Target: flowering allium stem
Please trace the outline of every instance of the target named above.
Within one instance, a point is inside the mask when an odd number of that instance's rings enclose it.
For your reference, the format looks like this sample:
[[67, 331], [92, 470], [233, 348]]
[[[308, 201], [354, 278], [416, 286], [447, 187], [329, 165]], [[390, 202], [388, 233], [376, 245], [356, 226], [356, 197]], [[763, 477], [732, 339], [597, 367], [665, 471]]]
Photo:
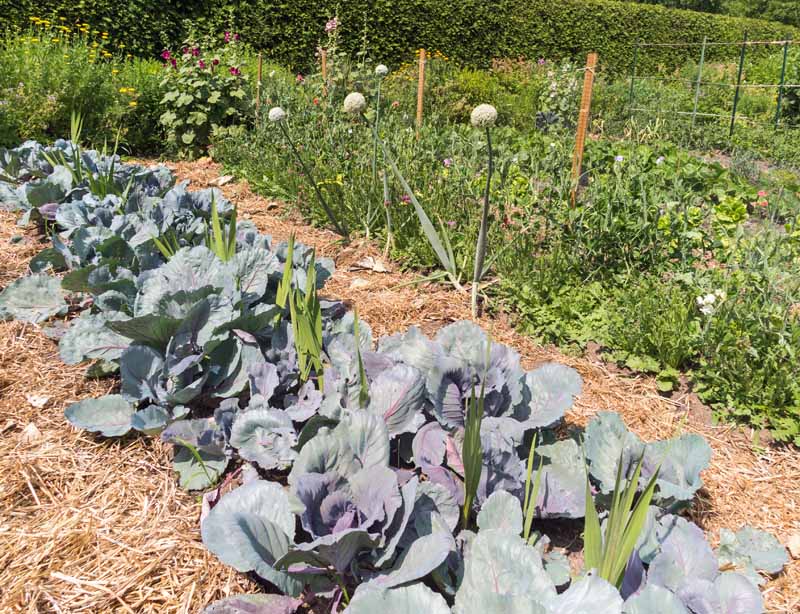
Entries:
[[478, 287], [483, 275], [483, 268], [485, 259], [488, 228], [488, 221], [490, 197], [490, 189], [494, 165], [490, 129], [487, 125], [486, 129], [488, 153], [488, 169], [487, 178], [484, 195], [484, 202], [480, 228], [476, 247], [475, 264], [472, 289], [471, 301], [472, 313], [473, 317], [479, 316], [478, 303]]
[[329, 219], [333, 224], [338, 232], [345, 240], [349, 242], [349, 234], [345, 226], [339, 222], [332, 210], [327, 203], [310, 169], [306, 164], [299, 152], [287, 129], [284, 121], [279, 121], [278, 123], [304, 173], [314, 189], [317, 198]]

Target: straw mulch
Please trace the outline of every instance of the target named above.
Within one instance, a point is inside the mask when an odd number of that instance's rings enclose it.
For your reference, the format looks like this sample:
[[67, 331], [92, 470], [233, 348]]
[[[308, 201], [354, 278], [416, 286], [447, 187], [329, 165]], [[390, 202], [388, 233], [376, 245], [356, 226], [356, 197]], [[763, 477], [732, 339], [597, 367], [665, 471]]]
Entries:
[[[0, 490], [0, 612], [196, 612], [209, 601], [232, 592], [256, 589], [252, 582], [220, 565], [203, 549], [198, 530], [199, 506], [196, 499], [178, 490], [170, 468], [168, 451], [155, 440], [100, 441], [67, 427], [61, 414], [68, 401], [105, 393], [113, 383], [84, 381], [80, 369], [60, 364], [55, 344], [30, 325], [0, 323]], [[800, 532], [800, 456], [792, 449], [772, 448], [756, 453], [747, 434], [729, 426], [713, 427], [687, 398], [666, 399], [658, 395], [652, 380], [610, 374], [601, 363], [565, 356], [552, 348], [543, 348], [516, 332], [504, 316], [483, 317], [480, 323], [497, 340], [518, 349], [527, 367], [552, 359], [574, 366], [584, 378], [584, 390], [567, 419], [581, 425], [600, 410], [619, 411], [630, 428], [646, 439], [665, 438], [683, 431], [696, 431], [707, 438], [715, 452], [692, 516], [717, 540], [720, 527], [736, 529], [747, 523], [772, 532], [784, 543]], [[377, 336], [401, 331], [416, 323], [429, 334], [448, 322], [469, 318], [468, 297], [442, 286], [396, 286], [414, 280], [414, 275], [364, 268], [366, 256], [381, 260], [380, 249], [362, 242], [342, 249], [332, 233], [310, 227], [279, 206], [253, 194], [244, 182], [223, 186], [226, 196], [238, 204], [241, 217], [253, 220], [261, 230], [281, 241], [294, 230], [302, 242], [316, 246], [320, 254], [336, 258], [337, 272], [324, 288], [327, 295], [354, 302]], [[793, 559], [783, 574], [767, 583], [765, 597], [769, 613], [800, 612], [800, 561]], [[10, 233], [18, 233], [9, 214], [0, 215], [0, 283], [6, 284], [22, 272], [34, 250], [25, 242], [9, 246]], [[190, 179], [196, 190], [219, 178], [220, 168], [209, 161], [171, 165], [180, 177]], [[49, 397], [43, 408], [36, 408], [38, 397]]]

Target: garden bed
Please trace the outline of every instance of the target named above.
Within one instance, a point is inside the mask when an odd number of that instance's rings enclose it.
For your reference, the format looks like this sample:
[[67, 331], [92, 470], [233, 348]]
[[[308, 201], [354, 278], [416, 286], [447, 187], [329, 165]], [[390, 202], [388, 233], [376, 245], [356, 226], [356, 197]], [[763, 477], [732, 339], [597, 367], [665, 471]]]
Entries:
[[[66, 427], [62, 411], [69, 402], [107, 392], [112, 383], [84, 381], [79, 368], [65, 366], [58, 360], [56, 346], [33, 325], [3, 322], [0, 350], [0, 420], [2, 457], [0, 560], [2, 565], [0, 610], [69, 611], [193, 612], [218, 597], [255, 588], [245, 577], [222, 565], [200, 542], [197, 499], [178, 489], [169, 463], [168, 448], [155, 439], [129, 438], [108, 443]], [[577, 368], [584, 380], [583, 392], [567, 415], [568, 422], [583, 425], [600, 410], [616, 410], [631, 429], [645, 439], [668, 438], [683, 430], [702, 434], [715, 451], [691, 516], [716, 541], [720, 527], [736, 529], [747, 523], [775, 534], [783, 544], [800, 532], [800, 460], [792, 448], [772, 448], [755, 453], [747, 432], [707, 424], [700, 413], [689, 411], [686, 399], [660, 397], [652, 380], [611, 375], [600, 363], [564, 356], [556, 350], [537, 346], [500, 317], [479, 322], [495, 339], [519, 350], [526, 368], [550, 359]], [[278, 205], [252, 194], [246, 184], [233, 182], [222, 188], [226, 196], [238, 205], [240, 216], [252, 220], [261, 231], [283, 240], [294, 230], [300, 240], [336, 260], [336, 272], [326, 285], [324, 294], [354, 302], [377, 336], [403, 331], [415, 323], [427, 334], [453, 321], [469, 318], [468, 299], [440, 286], [401, 285], [414, 280], [411, 274], [371, 270], [366, 259], [381, 260], [380, 250], [365, 242], [342, 249], [335, 235], [304, 225]], [[10, 238], [21, 234], [15, 214], [1, 213], [0, 236], [5, 252], [0, 262], [0, 283], [4, 286], [25, 271], [29, 258], [45, 245], [31, 232], [14, 244]], [[764, 595], [768, 612], [793, 612], [800, 602], [800, 562], [792, 559], [782, 575], [767, 584]], [[179, 178], [191, 178], [193, 188], [204, 187], [219, 177], [220, 167], [208, 162], [171, 164]]]

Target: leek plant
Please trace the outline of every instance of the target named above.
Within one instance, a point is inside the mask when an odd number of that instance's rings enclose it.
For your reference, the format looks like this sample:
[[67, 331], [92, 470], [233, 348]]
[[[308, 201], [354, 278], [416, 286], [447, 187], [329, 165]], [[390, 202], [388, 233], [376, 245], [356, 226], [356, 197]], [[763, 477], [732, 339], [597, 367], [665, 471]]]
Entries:
[[586, 487], [584, 549], [585, 567], [590, 570], [595, 569], [599, 576], [619, 588], [622, 583], [624, 572], [646, 522], [648, 509], [654, 493], [660, 467], [656, 469], [643, 491], [634, 504], [644, 458], [644, 453], [640, 458], [630, 479], [623, 481], [623, 455], [621, 451], [605, 532], [601, 528], [599, 517], [591, 491], [591, 487], [587, 472]]
[[335, 228], [338, 234], [342, 236], [346, 242], [349, 242], [349, 234], [346, 227], [337, 217], [325, 199], [312, 172], [300, 154], [286, 126], [286, 113], [281, 107], [275, 107], [269, 110], [268, 118], [270, 122], [278, 124], [294, 155], [309, 182], [311, 183], [318, 201], [325, 212], [329, 220]]

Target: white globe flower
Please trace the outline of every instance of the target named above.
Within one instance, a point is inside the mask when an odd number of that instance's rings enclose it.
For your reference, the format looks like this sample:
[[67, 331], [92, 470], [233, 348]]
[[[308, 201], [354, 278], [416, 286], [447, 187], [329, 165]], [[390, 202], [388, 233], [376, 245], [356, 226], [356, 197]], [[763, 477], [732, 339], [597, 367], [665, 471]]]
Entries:
[[497, 110], [492, 105], [486, 104], [481, 104], [474, 108], [471, 114], [471, 122], [474, 127], [479, 128], [486, 128], [491, 127], [495, 124], [497, 117]]
[[375, 71], [376, 76], [380, 78], [384, 77], [388, 74], [389, 70], [387, 66], [383, 64], [380, 64], [376, 66]]
[[344, 104], [344, 111], [351, 114], [359, 114], [366, 108], [367, 104], [365, 97], [360, 92], [352, 92], [345, 97]]
[[281, 122], [285, 119], [287, 115], [285, 110], [280, 107], [274, 107], [269, 110], [268, 117], [269, 121], [275, 123]]

